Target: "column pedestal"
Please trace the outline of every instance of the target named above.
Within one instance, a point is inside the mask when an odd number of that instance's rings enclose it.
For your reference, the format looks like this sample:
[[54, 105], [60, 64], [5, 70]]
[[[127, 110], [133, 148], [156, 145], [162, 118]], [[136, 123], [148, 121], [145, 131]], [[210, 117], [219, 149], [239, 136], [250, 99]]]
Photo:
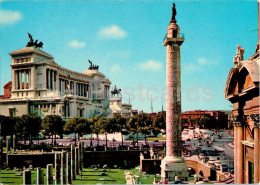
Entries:
[[173, 181], [175, 180], [175, 176], [177, 176], [179, 180], [186, 180], [186, 179], [188, 176], [187, 168], [186, 164], [183, 159], [182, 157], [166, 156], [161, 162], [161, 177], [163, 182], [166, 181]]

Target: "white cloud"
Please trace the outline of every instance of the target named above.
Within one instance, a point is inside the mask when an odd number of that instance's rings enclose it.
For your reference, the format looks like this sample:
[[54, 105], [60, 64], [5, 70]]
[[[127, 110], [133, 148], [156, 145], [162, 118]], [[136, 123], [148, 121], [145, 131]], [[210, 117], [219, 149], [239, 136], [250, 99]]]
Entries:
[[198, 59], [198, 64], [203, 65], [208, 64], [210, 62], [204, 57]]
[[16, 22], [20, 20], [21, 18], [22, 20], [22, 16], [20, 12], [16, 11], [4, 10], [0, 10], [0, 25], [3, 24], [11, 24]]
[[85, 46], [85, 42], [80, 42], [76, 40], [74, 40], [69, 43], [69, 47], [74, 48], [83, 48]]
[[116, 64], [112, 66], [111, 69], [112, 72], [117, 72], [121, 71], [121, 69], [119, 65], [117, 64]]
[[105, 39], [122, 39], [127, 36], [127, 32], [123, 30], [123, 29], [116, 25], [112, 25], [108, 27], [101, 28], [98, 34], [100, 38]]
[[146, 70], [159, 71], [162, 69], [162, 64], [159, 62], [151, 60], [149, 60], [143, 63], [140, 63], [139, 65], [140, 69]]

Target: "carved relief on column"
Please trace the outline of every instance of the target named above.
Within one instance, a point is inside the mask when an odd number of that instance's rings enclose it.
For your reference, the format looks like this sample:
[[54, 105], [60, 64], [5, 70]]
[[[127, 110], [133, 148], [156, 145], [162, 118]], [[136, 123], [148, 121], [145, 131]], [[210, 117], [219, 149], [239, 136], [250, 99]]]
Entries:
[[259, 128], [260, 126], [259, 114], [252, 114], [249, 116], [252, 121], [254, 121], [254, 126], [255, 128]]
[[242, 122], [239, 118], [239, 116], [232, 116], [232, 118], [231, 118], [233, 122], [234, 127], [241, 127], [242, 126]]

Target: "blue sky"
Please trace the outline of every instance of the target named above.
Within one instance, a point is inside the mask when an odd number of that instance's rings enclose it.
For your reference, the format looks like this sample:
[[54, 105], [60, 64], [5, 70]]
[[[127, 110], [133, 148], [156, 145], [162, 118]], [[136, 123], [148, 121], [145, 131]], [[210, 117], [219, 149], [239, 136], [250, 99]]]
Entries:
[[[166, 57], [166, 49], [163, 45], [163, 41], [171, 16], [172, 1], [74, 1], [24, 1], [20, 2], [16, 1], [2, 1], [0, 5], [0, 63], [0, 86], [3, 87], [5, 83], [11, 80], [10, 57], [7, 53], [24, 47], [28, 41], [27, 31], [35, 38], [43, 42], [43, 50], [53, 56], [55, 61], [63, 67], [80, 72], [87, 70], [88, 66], [88, 58], [101, 67], [98, 69], [107, 76], [112, 83], [112, 86], [116, 85], [122, 89], [124, 102], [128, 102], [129, 96], [134, 109], [143, 110], [147, 112], [151, 112], [151, 94], [153, 98], [153, 111], [160, 111], [165, 103], [164, 99], [165, 95]], [[198, 109], [207, 110], [231, 110], [231, 105], [224, 97], [224, 89], [228, 73], [233, 64], [233, 58], [236, 52], [236, 45], [241, 45], [245, 50], [244, 58], [246, 59], [254, 53], [257, 41], [257, 31], [251, 31], [258, 28], [257, 11], [257, 1], [204, 1], [176, 1], [177, 17], [177, 23], [185, 37], [185, 41], [181, 47], [182, 110], [182, 111]], [[0, 94], [3, 94], [3, 88], [1, 88]]]

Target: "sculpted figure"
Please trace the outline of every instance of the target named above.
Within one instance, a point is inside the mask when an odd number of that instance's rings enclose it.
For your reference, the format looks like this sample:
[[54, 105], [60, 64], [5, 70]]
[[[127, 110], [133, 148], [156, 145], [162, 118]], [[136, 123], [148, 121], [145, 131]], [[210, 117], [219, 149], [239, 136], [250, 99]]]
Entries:
[[92, 70], [98, 70], [99, 68], [99, 66], [98, 65], [94, 65], [90, 60], [88, 60], [90, 64], [89, 68], [87, 69]]
[[173, 3], [172, 12], [172, 16], [171, 21], [176, 21], [175, 17], [177, 14], [175, 6], [175, 3]]
[[38, 40], [35, 40], [35, 42], [31, 34], [29, 33], [27, 33], [29, 38], [30, 38], [30, 40], [27, 44], [26, 47], [31, 47], [32, 46], [36, 48], [42, 48], [43, 44], [42, 41], [38, 43]]
[[244, 49], [240, 47], [242, 46], [238, 45], [237, 46], [236, 56], [233, 58], [233, 61], [236, 68], [240, 63], [240, 61], [241, 61], [245, 60], [243, 59]]

